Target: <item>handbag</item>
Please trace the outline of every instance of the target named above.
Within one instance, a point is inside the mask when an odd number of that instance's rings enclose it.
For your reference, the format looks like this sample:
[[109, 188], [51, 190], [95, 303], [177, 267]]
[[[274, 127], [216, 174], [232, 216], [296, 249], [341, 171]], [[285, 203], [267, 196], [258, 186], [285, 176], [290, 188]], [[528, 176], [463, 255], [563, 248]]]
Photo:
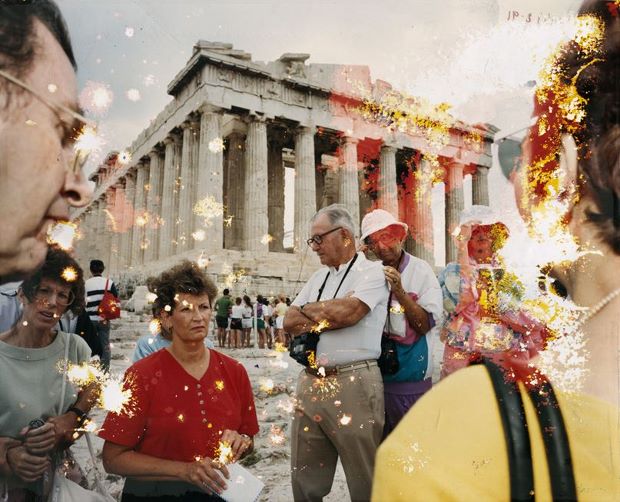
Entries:
[[[115, 499], [109, 495], [102, 482], [90, 436], [88, 432], [85, 435], [94, 470], [95, 491], [88, 490], [65, 476], [62, 464], [55, 468], [51, 492], [47, 502], [115, 502]], [[71, 335], [67, 334], [65, 341], [65, 350], [64, 367], [59, 414], [61, 413], [64, 407], [64, 400], [66, 389], [66, 374], [68, 362], [69, 339]]]
[[109, 279], [106, 279], [106, 282], [103, 297], [98, 307], [98, 315], [102, 318], [106, 320], [111, 320], [120, 318], [121, 313], [121, 309], [120, 300], [108, 289]]

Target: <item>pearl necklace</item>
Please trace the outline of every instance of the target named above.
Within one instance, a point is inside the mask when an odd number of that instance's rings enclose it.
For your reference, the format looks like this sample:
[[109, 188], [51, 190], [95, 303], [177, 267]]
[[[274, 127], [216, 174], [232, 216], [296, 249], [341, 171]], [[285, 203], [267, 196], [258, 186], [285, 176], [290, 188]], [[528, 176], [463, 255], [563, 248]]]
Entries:
[[620, 288], [617, 288], [606, 296], [595, 305], [589, 309], [588, 313], [584, 317], [580, 322], [578, 326], [582, 326], [597, 314], [612, 301], [617, 297], [620, 296]]

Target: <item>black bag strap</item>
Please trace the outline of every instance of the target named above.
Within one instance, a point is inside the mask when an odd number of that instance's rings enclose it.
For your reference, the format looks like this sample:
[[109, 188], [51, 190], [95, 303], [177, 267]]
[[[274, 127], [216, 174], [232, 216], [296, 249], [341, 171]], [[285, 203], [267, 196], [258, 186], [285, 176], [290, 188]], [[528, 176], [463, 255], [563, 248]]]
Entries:
[[[527, 429], [527, 421], [520, 392], [516, 381], [506, 378], [503, 369], [484, 357], [483, 362], [490, 376], [496, 396], [504, 429], [509, 459], [511, 495], [511, 500], [534, 500], [534, 489], [530, 439]], [[534, 387], [527, 386], [529, 396], [536, 409], [546, 454], [553, 500], [570, 501], [577, 500], [576, 487], [571, 454], [564, 420], [553, 387], [543, 374], [536, 375], [542, 383]]]
[[551, 383], [543, 375], [539, 377], [543, 380], [543, 384], [533, 389], [528, 389], [529, 395], [536, 408], [547, 459], [553, 500], [572, 501], [577, 499], [576, 487], [571, 454], [565, 424], [557, 398]]
[[[335, 299], [343, 283], [358, 257], [357, 252], [349, 264], [334, 294], [333, 298]], [[321, 299], [326, 283], [330, 275], [329, 270], [319, 290], [317, 298], [317, 303]]]
[[506, 378], [503, 371], [494, 363], [485, 358], [482, 361], [489, 374], [495, 393], [505, 436], [509, 464], [511, 500], [528, 501], [534, 501], [534, 482], [530, 440], [527, 428], [527, 423], [521, 395], [517, 383]]

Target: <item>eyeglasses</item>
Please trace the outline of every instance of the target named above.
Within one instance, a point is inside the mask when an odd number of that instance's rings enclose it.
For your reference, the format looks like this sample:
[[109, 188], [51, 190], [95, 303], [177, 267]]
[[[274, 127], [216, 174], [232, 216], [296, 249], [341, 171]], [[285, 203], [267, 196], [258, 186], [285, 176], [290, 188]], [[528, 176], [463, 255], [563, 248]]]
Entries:
[[313, 244], [320, 245], [322, 244], [324, 237], [342, 228], [343, 227], [339, 226], [321, 234], [318, 234], [313, 236], [306, 241], [308, 246], [312, 246]]
[[376, 248], [380, 244], [387, 247], [391, 247], [393, 245], [402, 241], [402, 238], [398, 236], [390, 234], [385, 234], [374, 238], [368, 237], [364, 239], [364, 243], [370, 248]]
[[[75, 111], [61, 104], [51, 101], [38, 91], [26, 83], [7, 72], [0, 70], [0, 75], [16, 85], [29, 92], [60, 116], [59, 117], [64, 124], [68, 120], [61, 118], [60, 113], [64, 113], [80, 124], [79, 130], [89, 129], [94, 132], [97, 128], [97, 124]], [[66, 167], [72, 174], [76, 175], [82, 170], [90, 152], [88, 149], [76, 147], [74, 155], [71, 161]], [[78, 132], [77, 136], [82, 136]]]
[[34, 300], [39, 303], [51, 303], [53, 297], [56, 296], [56, 304], [62, 307], [66, 307], [72, 304], [75, 297], [73, 291], [57, 291], [54, 289], [46, 287], [38, 287], [34, 294]]

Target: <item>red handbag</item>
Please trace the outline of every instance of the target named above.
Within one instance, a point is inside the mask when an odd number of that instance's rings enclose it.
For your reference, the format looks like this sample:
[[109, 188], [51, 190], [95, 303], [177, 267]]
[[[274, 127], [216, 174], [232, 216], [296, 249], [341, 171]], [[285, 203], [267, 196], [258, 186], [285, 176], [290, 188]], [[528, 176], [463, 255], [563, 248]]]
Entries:
[[98, 315], [103, 319], [107, 320], [111, 320], [120, 318], [121, 312], [121, 308], [120, 301], [112, 292], [108, 290], [109, 279], [107, 279], [102, 300], [101, 301], [98, 308]]

